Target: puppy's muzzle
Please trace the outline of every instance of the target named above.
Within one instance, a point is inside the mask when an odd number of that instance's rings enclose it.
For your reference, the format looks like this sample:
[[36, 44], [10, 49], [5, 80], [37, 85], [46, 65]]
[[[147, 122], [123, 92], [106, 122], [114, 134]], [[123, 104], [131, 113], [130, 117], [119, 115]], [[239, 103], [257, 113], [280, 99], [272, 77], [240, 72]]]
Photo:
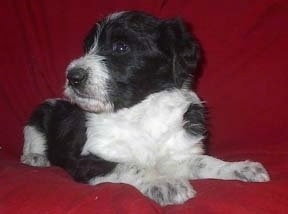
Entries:
[[81, 68], [73, 68], [69, 70], [67, 74], [67, 78], [70, 86], [76, 87], [83, 86], [86, 82], [88, 78], [88, 72], [85, 70]]

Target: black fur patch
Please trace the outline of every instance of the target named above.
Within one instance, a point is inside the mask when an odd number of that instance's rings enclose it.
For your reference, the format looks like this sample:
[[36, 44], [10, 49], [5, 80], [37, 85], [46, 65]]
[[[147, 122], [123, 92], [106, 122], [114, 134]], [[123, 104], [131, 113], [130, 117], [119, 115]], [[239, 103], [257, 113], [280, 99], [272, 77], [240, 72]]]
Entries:
[[85, 126], [86, 119], [85, 112], [76, 105], [63, 100], [55, 100], [52, 102], [46, 102], [40, 105], [33, 113], [27, 125], [33, 126], [44, 135], [47, 141], [47, 150], [46, 150], [48, 159], [52, 165], [60, 166], [69, 172], [75, 180], [82, 182], [87, 182], [92, 178], [96, 176], [104, 175], [113, 170], [116, 164], [102, 159], [94, 155], [81, 156], [81, 152], [87, 138], [86, 133], [86, 124]]
[[190, 104], [190, 105], [184, 115], [183, 114], [184, 126], [185, 130], [189, 133], [196, 136], [203, 136], [207, 135], [206, 122], [206, 111], [205, 107], [199, 104]]

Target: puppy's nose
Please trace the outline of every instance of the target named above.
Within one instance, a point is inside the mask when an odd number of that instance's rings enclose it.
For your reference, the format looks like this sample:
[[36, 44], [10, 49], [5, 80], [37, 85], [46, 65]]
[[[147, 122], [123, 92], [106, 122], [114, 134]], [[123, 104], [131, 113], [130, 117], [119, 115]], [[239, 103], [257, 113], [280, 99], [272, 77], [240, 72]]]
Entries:
[[87, 78], [88, 78], [88, 74], [87, 71], [81, 68], [72, 68], [72, 69], [68, 71], [67, 78], [69, 82], [70, 85], [74, 86], [78, 86], [86, 82]]

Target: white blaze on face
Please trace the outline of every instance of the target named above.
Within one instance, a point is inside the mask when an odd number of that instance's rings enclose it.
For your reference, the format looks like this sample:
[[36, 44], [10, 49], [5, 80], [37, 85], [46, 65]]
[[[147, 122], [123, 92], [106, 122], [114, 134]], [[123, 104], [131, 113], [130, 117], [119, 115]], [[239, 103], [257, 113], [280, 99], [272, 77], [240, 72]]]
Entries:
[[107, 21], [119, 18], [121, 16], [128, 11], [119, 11], [121, 12], [116, 12], [109, 15], [106, 19]]
[[108, 112], [113, 111], [114, 108], [112, 103], [110, 102], [108, 92], [109, 73], [107, 67], [104, 62], [105, 58], [97, 54], [98, 50], [99, 42], [99, 38], [102, 30], [106, 23], [110, 21], [118, 18], [127, 11], [123, 11], [121, 12], [113, 13], [105, 19], [102, 25], [97, 23], [97, 31], [95, 35], [94, 42], [86, 55], [75, 60], [70, 63], [67, 69], [67, 72], [74, 68], [80, 68], [88, 72], [88, 78], [84, 86], [81, 86], [81, 89], [76, 87], [70, 86], [66, 80], [66, 82], [64, 94], [73, 102], [77, 104], [85, 110], [95, 112]]

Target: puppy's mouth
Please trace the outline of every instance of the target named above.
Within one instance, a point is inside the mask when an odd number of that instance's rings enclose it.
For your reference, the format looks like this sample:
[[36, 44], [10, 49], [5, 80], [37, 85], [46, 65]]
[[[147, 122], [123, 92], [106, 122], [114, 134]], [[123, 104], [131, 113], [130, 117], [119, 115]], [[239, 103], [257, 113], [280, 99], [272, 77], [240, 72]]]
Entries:
[[76, 104], [81, 108], [86, 111], [99, 113], [100, 112], [112, 112], [114, 108], [113, 104], [107, 99], [104, 97], [94, 95], [94, 96], [91, 95], [87, 93], [84, 93], [80, 90], [75, 88], [68, 85], [67, 86], [64, 92], [65, 97], [71, 101], [71, 102]]
[[84, 93], [78, 89], [74, 87], [69, 85], [68, 87], [71, 89], [72, 89], [73, 92], [77, 97], [85, 99], [95, 99], [95, 98], [91, 96], [86, 93]]

